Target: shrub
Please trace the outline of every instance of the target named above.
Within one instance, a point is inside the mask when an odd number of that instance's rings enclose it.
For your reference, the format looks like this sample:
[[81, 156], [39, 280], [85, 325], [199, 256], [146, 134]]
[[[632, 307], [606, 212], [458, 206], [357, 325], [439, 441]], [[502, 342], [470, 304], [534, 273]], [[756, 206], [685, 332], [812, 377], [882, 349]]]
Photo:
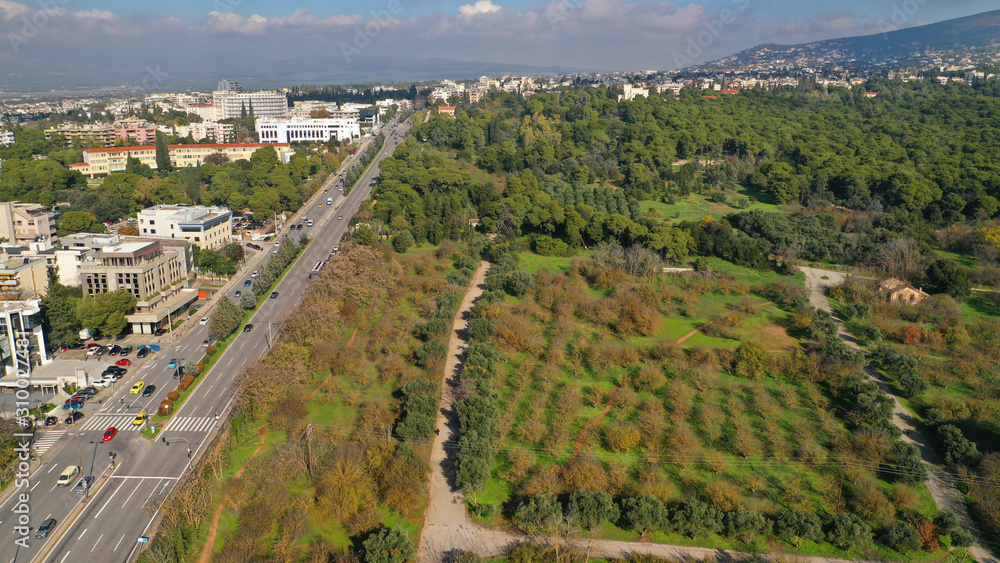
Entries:
[[972, 534], [968, 531], [964, 529], [956, 529], [951, 532], [952, 546], [959, 547], [968, 547], [972, 545], [974, 541]]
[[404, 563], [415, 557], [416, 551], [408, 535], [398, 527], [383, 528], [369, 536], [362, 544], [362, 560], [366, 563]]
[[660, 527], [666, 520], [666, 510], [660, 500], [646, 495], [622, 499], [620, 514], [624, 528], [634, 531], [642, 535], [649, 531]]
[[211, 346], [206, 347], [205, 351], [206, 355], [211, 356], [217, 353], [218, 350], [216, 346], [212, 345], [209, 345]]
[[872, 538], [872, 532], [871, 527], [857, 516], [852, 514], [838, 514], [833, 517], [827, 536], [828, 541], [839, 549], [847, 550], [870, 542]]
[[887, 529], [884, 540], [887, 545], [899, 552], [904, 553], [919, 550], [923, 542], [920, 534], [916, 528], [911, 524], [904, 522], [898, 522]]
[[571, 494], [566, 509], [566, 516], [568, 520], [583, 529], [592, 530], [597, 528], [607, 521], [617, 521], [620, 516], [620, 509], [606, 492], [580, 492]]
[[607, 428], [604, 433], [604, 437], [605, 445], [611, 450], [617, 453], [629, 452], [639, 445], [641, 438], [641, 434], [634, 424], [618, 423]]
[[176, 401], [180, 397], [180, 393], [176, 391], [170, 391], [167, 396], [168, 400], [172, 401]]
[[161, 402], [157, 410], [157, 414], [160, 416], [168, 416], [172, 414], [173, 408], [173, 401], [168, 399]]
[[671, 528], [678, 533], [692, 538], [722, 531], [722, 513], [708, 505], [697, 501], [685, 501], [674, 511], [670, 520]]

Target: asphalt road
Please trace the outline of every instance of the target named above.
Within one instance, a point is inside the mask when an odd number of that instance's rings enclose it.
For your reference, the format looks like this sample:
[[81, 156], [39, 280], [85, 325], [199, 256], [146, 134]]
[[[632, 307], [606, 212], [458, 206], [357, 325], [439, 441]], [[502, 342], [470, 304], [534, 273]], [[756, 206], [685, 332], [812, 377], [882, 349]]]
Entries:
[[[317, 263], [326, 260], [347, 229], [350, 219], [364, 199], [368, 199], [381, 159], [390, 154], [405, 135], [407, 126], [391, 124], [382, 128], [387, 137], [382, 151], [348, 196], [339, 195], [340, 174], [330, 177], [322, 189], [314, 196], [290, 227], [303, 222], [303, 229], [290, 233], [295, 241], [304, 233], [313, 241], [275, 289], [277, 297], [264, 299], [249, 322], [255, 326], [251, 331], [239, 334], [160, 433], [168, 443], [143, 438], [132, 420], [142, 411], [154, 412], [166, 393], [176, 387], [173, 369], [167, 367], [171, 359], [198, 361], [203, 355], [203, 342], [207, 337], [207, 325], [196, 325], [188, 334], [146, 358], [136, 362], [114, 388], [103, 389], [94, 401], [101, 400], [98, 411], [85, 416], [72, 429], [45, 433], [47, 442], [41, 465], [29, 478], [30, 533], [27, 548], [16, 545], [17, 494], [0, 505], [0, 528], [7, 533], [8, 540], [0, 543], [0, 561], [108, 562], [133, 560], [144, 544], [137, 540], [147, 534], [157, 514], [151, 507], [169, 492], [204, 447], [217, 423], [216, 416], [223, 412], [234, 396], [233, 380], [244, 368], [258, 361], [269, 348], [269, 324], [273, 333], [302, 297], [310, 274]], [[82, 464], [83, 473], [99, 476], [87, 495], [70, 492], [70, 488], [56, 486], [57, 477], [66, 466]], [[234, 278], [228, 293], [244, 289], [242, 281], [267, 261], [273, 247], [269, 245], [252, 257], [240, 277]], [[47, 539], [35, 539], [34, 530], [46, 518], [57, 518], [57, 526]], [[156, 386], [156, 391], [146, 398], [129, 392], [137, 381]], [[112, 425], [120, 431], [111, 441], [102, 442], [102, 434]], [[305, 226], [302, 214], [315, 221], [312, 228]], [[117, 463], [112, 470], [110, 454], [114, 452]], [[335, 200], [332, 206], [325, 204], [329, 196]]]

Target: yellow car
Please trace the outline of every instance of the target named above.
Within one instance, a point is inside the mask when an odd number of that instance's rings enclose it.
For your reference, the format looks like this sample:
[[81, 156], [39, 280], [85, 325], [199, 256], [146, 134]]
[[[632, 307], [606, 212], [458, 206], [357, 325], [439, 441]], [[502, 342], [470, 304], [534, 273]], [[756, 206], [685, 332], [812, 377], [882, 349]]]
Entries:
[[319, 203], [318, 206], [320, 208], [322, 208], [324, 204], [323, 203]]
[[133, 394], [139, 394], [145, 385], [143, 381], [138, 381], [140, 382], [135, 383], [131, 389], [130, 393]]
[[148, 412], [142, 412], [141, 414], [137, 415], [133, 421], [132, 425], [140, 425], [144, 424], [149, 417]]

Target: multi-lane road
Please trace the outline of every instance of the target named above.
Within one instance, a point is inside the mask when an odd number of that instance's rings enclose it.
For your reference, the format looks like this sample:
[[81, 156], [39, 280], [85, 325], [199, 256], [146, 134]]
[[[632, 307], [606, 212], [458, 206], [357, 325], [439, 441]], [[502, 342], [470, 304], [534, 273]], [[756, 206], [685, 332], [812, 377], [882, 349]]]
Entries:
[[[339, 245], [352, 216], [370, 193], [381, 160], [391, 154], [406, 133], [408, 123], [383, 126], [386, 141], [378, 156], [346, 198], [341, 192], [342, 174], [332, 175], [290, 226], [303, 223], [303, 229], [288, 233], [296, 240], [304, 233], [313, 240], [275, 289], [277, 297], [264, 299], [250, 321], [253, 330], [239, 334], [168, 422], [160, 435], [169, 443], [143, 438], [132, 420], [142, 411], [154, 412], [166, 393], [176, 387], [173, 369], [167, 367], [171, 359], [196, 361], [202, 357], [208, 326], [197, 324], [188, 334], [132, 366], [114, 388], [100, 391], [101, 407], [68, 430], [45, 433], [43, 464], [29, 477], [29, 486], [0, 505], [0, 526], [8, 539], [0, 544], [0, 561], [112, 562], [133, 560], [146, 544], [138, 541], [149, 534], [156, 517], [155, 501], [169, 494], [193, 461], [201, 454], [218, 423], [217, 416], [224, 412], [235, 394], [233, 380], [242, 370], [256, 362], [267, 352], [269, 326], [276, 328], [301, 299], [308, 284], [308, 277], [317, 263], [327, 259], [335, 245]], [[70, 487], [56, 487], [56, 479], [65, 467], [82, 463], [83, 473], [100, 476], [87, 495], [72, 492]], [[27, 493], [31, 529], [26, 548], [15, 544], [18, 513], [14, 512], [20, 493]], [[227, 290], [231, 297], [271, 255], [271, 245], [253, 257]], [[54, 531], [45, 539], [35, 539], [35, 528], [48, 517], [58, 520]], [[137, 380], [157, 388], [148, 398], [129, 391]], [[120, 431], [111, 441], [101, 441], [104, 430], [113, 425]], [[314, 221], [312, 228], [304, 226], [303, 215]], [[112, 469], [111, 453], [117, 462]]]

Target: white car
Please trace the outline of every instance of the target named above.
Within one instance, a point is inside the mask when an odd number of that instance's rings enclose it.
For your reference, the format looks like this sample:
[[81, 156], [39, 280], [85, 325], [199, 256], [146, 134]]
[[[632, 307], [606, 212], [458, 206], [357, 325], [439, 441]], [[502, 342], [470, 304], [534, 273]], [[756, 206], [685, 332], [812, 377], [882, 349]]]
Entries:
[[104, 388], [108, 387], [112, 384], [113, 380], [109, 379], [102, 378], [95, 381], [91, 382], [90, 386]]
[[209, 318], [207, 317], [203, 317], [200, 321], [200, 325], [207, 325], [209, 321]]
[[253, 271], [252, 274], [252, 278], [254, 278], [258, 277], [259, 273], [259, 271]]

